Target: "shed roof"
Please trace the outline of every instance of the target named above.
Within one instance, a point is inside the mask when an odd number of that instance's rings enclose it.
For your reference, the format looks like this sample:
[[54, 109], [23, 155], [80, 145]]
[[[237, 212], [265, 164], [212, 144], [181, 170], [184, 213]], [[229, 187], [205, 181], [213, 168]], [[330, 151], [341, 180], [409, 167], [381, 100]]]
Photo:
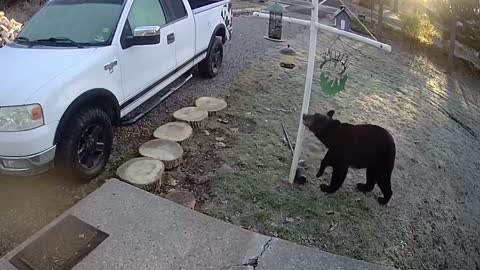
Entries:
[[333, 15], [334, 19], [336, 17], [343, 12], [349, 17], [350, 17], [350, 16], [347, 11], [346, 11], [344, 6], [341, 6], [340, 8], [336, 10], [336, 11]]

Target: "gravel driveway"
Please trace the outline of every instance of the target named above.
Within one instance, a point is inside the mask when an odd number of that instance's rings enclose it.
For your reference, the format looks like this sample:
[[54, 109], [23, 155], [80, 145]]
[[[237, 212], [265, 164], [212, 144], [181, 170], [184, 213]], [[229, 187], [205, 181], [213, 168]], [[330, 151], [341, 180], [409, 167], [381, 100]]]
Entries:
[[[102, 184], [104, 179], [112, 176], [116, 167], [130, 157], [136, 155], [138, 146], [149, 139], [155, 128], [170, 120], [171, 113], [183, 106], [192, 105], [196, 97], [207, 95], [214, 96], [224, 94], [225, 90], [237, 76], [251, 64], [261, 60], [267, 49], [273, 46], [278, 47], [282, 45], [266, 41], [263, 37], [267, 29], [266, 21], [237, 17], [234, 21], [234, 36], [232, 41], [226, 45], [223, 70], [217, 78], [210, 80], [195, 78], [169, 98], [157, 108], [136, 124], [128, 127], [117, 128], [116, 133], [114, 150], [111, 162], [104, 174], [88, 184], [80, 184], [49, 173], [35, 177], [27, 178], [0, 177], [0, 257], [6, 253], [52, 220]], [[285, 30], [294, 33], [298, 32], [298, 27], [292, 26]]]

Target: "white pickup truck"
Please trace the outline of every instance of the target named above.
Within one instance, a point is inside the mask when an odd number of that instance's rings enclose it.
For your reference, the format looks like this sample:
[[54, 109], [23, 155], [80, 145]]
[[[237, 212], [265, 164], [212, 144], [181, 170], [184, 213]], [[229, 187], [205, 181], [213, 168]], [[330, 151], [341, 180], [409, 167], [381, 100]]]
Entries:
[[120, 125], [125, 116], [155, 95], [169, 95], [173, 83], [190, 77], [190, 71], [197, 66], [200, 74], [207, 77], [216, 76], [222, 63], [224, 43], [232, 37], [232, 8], [229, 0], [214, 1], [208, 0], [50, 0], [24, 27], [15, 41], [0, 49], [0, 73], [2, 78], [0, 88], [0, 175], [32, 175], [41, 173], [55, 166], [65, 172], [80, 178], [90, 179], [102, 172], [111, 155], [113, 140], [113, 126]]

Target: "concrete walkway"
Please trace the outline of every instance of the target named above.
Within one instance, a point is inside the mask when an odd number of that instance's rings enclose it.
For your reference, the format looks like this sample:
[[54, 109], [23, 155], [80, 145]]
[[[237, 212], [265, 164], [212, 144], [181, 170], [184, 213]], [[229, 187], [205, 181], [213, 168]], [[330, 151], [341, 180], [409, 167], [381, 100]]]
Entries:
[[283, 240], [254, 233], [183, 207], [117, 180], [112, 179], [105, 184], [0, 260], [0, 270], [17, 270], [8, 260], [70, 214], [75, 217], [110, 235], [102, 243], [75, 266], [74, 270], [101, 269], [166, 269], [264, 269], [290, 269], [387, 269], [382, 267], [356, 260], [327, 253], [297, 245]]

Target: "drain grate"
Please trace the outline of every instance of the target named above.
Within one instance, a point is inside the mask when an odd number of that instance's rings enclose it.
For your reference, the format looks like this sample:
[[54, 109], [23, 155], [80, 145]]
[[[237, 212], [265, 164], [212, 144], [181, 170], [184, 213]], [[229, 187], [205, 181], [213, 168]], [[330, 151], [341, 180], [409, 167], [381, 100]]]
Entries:
[[109, 236], [109, 235], [101, 231], [73, 216], [69, 215], [62, 220], [14, 256], [10, 261], [18, 270], [70, 270], [79, 262], [84, 258]]

